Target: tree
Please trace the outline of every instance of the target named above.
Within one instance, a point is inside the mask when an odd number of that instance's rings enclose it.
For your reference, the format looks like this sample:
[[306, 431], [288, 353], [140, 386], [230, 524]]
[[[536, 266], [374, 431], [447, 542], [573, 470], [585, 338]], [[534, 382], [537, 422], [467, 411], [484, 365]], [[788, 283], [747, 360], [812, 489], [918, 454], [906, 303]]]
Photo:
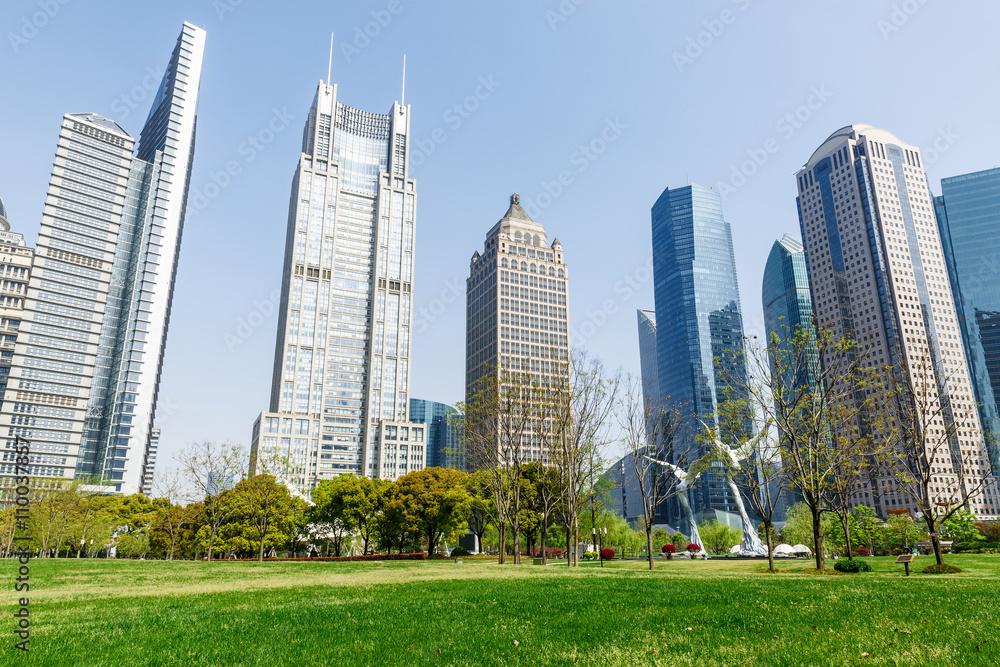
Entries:
[[875, 545], [879, 530], [879, 517], [873, 508], [863, 505], [858, 505], [852, 509], [852, 519], [854, 523], [853, 533], [859, 543], [866, 545], [870, 553], [874, 554], [876, 549]]
[[547, 564], [546, 547], [546, 541], [549, 523], [558, 509], [562, 495], [562, 490], [558, 471], [553, 467], [540, 462], [531, 462], [524, 466], [523, 476], [530, 480], [534, 487], [535, 493], [535, 501], [534, 510], [539, 518], [540, 542], [540, 551], [543, 565]]
[[654, 526], [657, 512], [666, 501], [678, 493], [681, 481], [666, 463], [677, 465], [683, 469], [688, 468], [687, 456], [690, 448], [678, 447], [683, 419], [678, 409], [668, 399], [657, 405], [644, 398], [641, 380], [629, 374], [625, 379], [620, 392], [621, 396], [616, 414], [622, 440], [630, 465], [622, 471], [623, 485], [637, 487], [641, 501], [641, 522], [645, 535], [649, 570], [654, 570]]
[[391, 501], [402, 513], [407, 523], [414, 532], [423, 536], [426, 541], [428, 554], [433, 555], [437, 541], [453, 534], [466, 522], [473, 501], [465, 487], [467, 473], [452, 469], [438, 468], [425, 468], [409, 473], [396, 481], [396, 497]]
[[944, 564], [940, 543], [942, 526], [959, 512], [973, 504], [984, 504], [984, 492], [996, 484], [983, 446], [984, 436], [973, 397], [961, 393], [965, 371], [947, 371], [926, 352], [913, 355], [912, 362], [902, 357], [896, 367], [883, 370], [886, 380], [881, 397], [888, 422], [882, 433], [892, 444], [892, 455], [881, 481], [888, 491], [915, 508], [928, 533], [937, 564]]
[[942, 524], [942, 532], [943, 536], [955, 542], [970, 542], [978, 539], [980, 534], [977, 528], [974, 515], [967, 509], [963, 508], [954, 514]]
[[249, 466], [244, 452], [238, 447], [228, 443], [221, 445], [205, 441], [199, 444], [194, 444], [180, 453], [180, 468], [185, 479], [201, 502], [202, 517], [208, 527], [207, 556], [210, 562], [213, 556], [214, 542], [220, 526], [229, 518], [236, 509], [232, 496], [227, 489], [240, 479]]
[[[235, 511], [249, 524], [258, 544], [258, 561], [263, 561], [264, 557], [265, 541], [272, 532], [284, 533], [292, 513], [292, 497], [285, 485], [278, 483], [272, 475], [262, 474], [242, 480], [234, 487], [232, 494]], [[274, 540], [281, 542], [286, 541], [283, 536]]]
[[467, 521], [470, 532], [474, 534], [477, 540], [478, 549], [481, 553], [484, 549], [483, 538], [489, 525], [498, 525], [499, 520], [494, 502], [493, 504], [490, 481], [487, 474], [481, 470], [469, 475], [467, 488], [472, 498], [472, 503], [469, 516]]
[[179, 471], [175, 470], [169, 473], [162, 473], [155, 475], [153, 482], [153, 504], [156, 509], [157, 520], [154, 527], [165, 534], [169, 541], [169, 551], [166, 559], [172, 561], [182, 527], [193, 520], [194, 516], [191, 512], [192, 504], [181, 505], [181, 496], [183, 486]]
[[730, 548], [742, 542], [742, 531], [736, 529], [726, 524], [721, 524], [715, 520], [703, 523], [699, 527], [699, 532], [707, 550], [711, 553], [718, 554], [727, 554]]
[[373, 540], [377, 517], [383, 510], [387, 491], [391, 483], [384, 480], [377, 480], [349, 475], [343, 475], [335, 479], [321, 482], [313, 492], [313, 499], [319, 509], [320, 514], [325, 517], [341, 519], [350, 529], [357, 531], [363, 543], [363, 553], [369, 553], [369, 547]]

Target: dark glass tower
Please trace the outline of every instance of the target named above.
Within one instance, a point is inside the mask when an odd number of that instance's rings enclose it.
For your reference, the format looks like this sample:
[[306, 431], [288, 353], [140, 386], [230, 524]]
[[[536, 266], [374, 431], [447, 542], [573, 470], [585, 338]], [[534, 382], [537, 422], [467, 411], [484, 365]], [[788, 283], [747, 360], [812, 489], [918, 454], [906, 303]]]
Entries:
[[455, 426], [449, 422], [449, 416], [456, 410], [451, 406], [437, 402], [422, 399], [410, 398], [410, 420], [415, 423], [427, 424], [426, 467], [434, 467], [464, 469], [464, 461], [458, 446], [459, 440], [456, 436]]
[[994, 474], [1000, 474], [1000, 353], [1000, 169], [994, 169], [942, 179], [942, 196], [935, 197], [935, 206], [946, 262], [972, 382], [983, 428], [987, 435], [987, 448]]
[[[710, 189], [696, 184], [663, 192], [652, 208], [652, 233], [659, 393], [662, 401], [675, 405], [691, 416], [687, 439], [692, 456], [704, 453], [696, 438], [701, 427], [697, 418], [711, 426], [716, 423], [717, 408], [726, 398], [725, 389], [731, 380], [745, 375], [742, 318], [731, 230], [723, 215], [720, 196]], [[728, 519], [717, 512], [737, 512], [735, 504], [721, 476], [709, 471], [691, 488], [692, 506], [701, 521], [710, 518]], [[669, 522], [675, 525], [681, 524], [677, 508], [668, 508]]]

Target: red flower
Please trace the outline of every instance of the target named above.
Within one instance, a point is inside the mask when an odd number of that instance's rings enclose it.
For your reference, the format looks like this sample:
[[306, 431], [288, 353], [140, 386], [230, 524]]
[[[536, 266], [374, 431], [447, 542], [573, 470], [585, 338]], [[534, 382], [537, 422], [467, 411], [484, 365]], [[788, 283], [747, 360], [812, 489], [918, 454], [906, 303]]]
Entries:
[[666, 544], [662, 546], [661, 551], [664, 553], [675, 553], [676, 549], [675, 545], [671, 544]]
[[692, 543], [691, 543], [687, 545], [687, 551], [693, 553], [698, 553], [701, 551], [701, 547], [699, 545]]
[[855, 553], [860, 556], [870, 556], [870, 552], [865, 546], [860, 546], [855, 549]]
[[615, 550], [608, 548], [606, 548], [601, 550], [600, 554], [602, 559], [607, 560], [613, 560], [615, 555]]

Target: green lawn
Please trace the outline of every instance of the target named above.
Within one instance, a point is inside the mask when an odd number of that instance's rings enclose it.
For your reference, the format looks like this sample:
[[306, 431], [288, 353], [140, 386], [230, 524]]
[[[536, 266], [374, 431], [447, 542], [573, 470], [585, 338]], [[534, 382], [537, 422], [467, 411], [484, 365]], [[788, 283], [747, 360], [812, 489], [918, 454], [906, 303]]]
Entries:
[[235, 563], [32, 560], [32, 651], [26, 656], [13, 649], [14, 562], [0, 561], [4, 611], [0, 619], [0, 665], [97, 665], [543, 665], [1000, 665], [1000, 556], [954, 556], [948, 560], [966, 570], [960, 575], [933, 576], [917, 574], [932, 558], [918, 558], [910, 579], [889, 559], [872, 559], [874, 574], [817, 577], [795, 573], [812, 565], [810, 561], [784, 561], [782, 575], [761, 574], [758, 562], [662, 561], [652, 574], [639, 562], [588, 564], [574, 571], [562, 566], [500, 566], [489, 562], [283, 563]]

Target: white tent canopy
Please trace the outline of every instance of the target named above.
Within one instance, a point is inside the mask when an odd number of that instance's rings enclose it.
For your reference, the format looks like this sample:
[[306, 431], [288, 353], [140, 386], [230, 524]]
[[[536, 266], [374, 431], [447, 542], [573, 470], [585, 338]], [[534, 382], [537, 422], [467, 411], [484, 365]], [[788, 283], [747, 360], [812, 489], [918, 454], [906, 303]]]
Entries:
[[780, 544], [774, 548], [774, 554], [792, 554], [796, 553], [796, 549], [789, 545], [785, 544]]
[[805, 545], [801, 544], [797, 544], [792, 547], [795, 553], [812, 553], [810, 548]]
[[737, 554], [740, 552], [741, 546], [742, 545], [735, 545], [728, 551], [733, 554]]

